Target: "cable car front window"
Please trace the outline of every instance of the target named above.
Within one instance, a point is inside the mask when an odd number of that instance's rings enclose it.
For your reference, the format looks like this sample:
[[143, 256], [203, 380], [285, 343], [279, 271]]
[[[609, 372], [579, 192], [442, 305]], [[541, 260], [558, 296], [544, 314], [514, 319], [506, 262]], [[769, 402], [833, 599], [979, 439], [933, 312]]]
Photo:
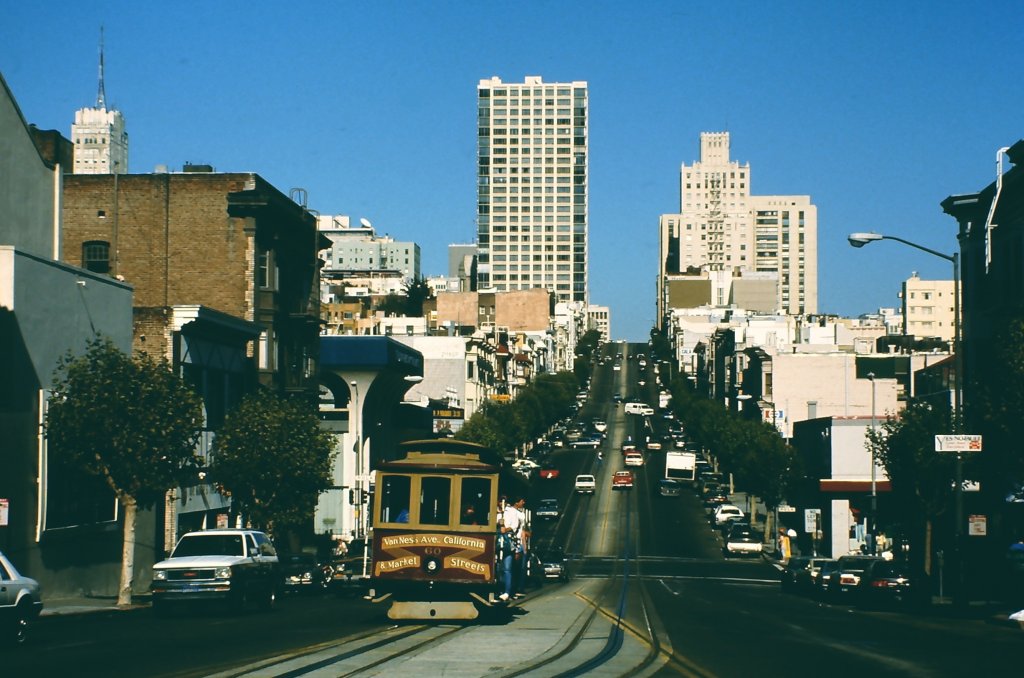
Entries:
[[460, 516], [460, 525], [488, 525], [490, 521], [491, 499], [491, 480], [487, 478], [468, 477], [462, 479], [461, 497], [462, 505]]
[[422, 477], [421, 482], [421, 488], [419, 522], [424, 524], [439, 525], [446, 525], [450, 523], [450, 506], [451, 484], [450, 478], [438, 477]]
[[388, 475], [383, 478], [381, 489], [381, 521], [385, 523], [409, 523], [411, 477], [402, 475]]

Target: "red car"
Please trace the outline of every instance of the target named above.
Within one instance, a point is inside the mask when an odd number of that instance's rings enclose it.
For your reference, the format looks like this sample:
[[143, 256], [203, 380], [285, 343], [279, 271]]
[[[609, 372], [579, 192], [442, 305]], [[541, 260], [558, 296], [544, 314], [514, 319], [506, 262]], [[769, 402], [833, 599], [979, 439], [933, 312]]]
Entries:
[[634, 481], [632, 472], [628, 471], [616, 471], [612, 478], [612, 490], [623, 489], [632, 489]]
[[559, 474], [559, 470], [555, 467], [551, 466], [546, 466], [540, 469], [539, 474], [540, 478], [543, 479], [550, 480], [558, 478]]

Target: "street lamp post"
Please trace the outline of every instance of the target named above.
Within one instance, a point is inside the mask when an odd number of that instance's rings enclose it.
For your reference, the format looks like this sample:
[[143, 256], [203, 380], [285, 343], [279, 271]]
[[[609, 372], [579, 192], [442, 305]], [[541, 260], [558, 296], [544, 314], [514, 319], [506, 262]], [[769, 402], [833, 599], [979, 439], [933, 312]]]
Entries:
[[[871, 529], [869, 535], [870, 542], [868, 546], [871, 554], [876, 556], [877, 552], [877, 541], [876, 537], [877, 529], [877, 501], [876, 468], [875, 462], [871, 446], [869, 441], [869, 452], [871, 452], [869, 461], [870, 465], [871, 499]], [[875, 430], [876, 424], [876, 386], [874, 373], [869, 373], [865, 376], [871, 381], [871, 428], [872, 434]]]
[[[870, 232], [859, 232], [849, 234], [848, 239], [851, 246], [859, 248], [871, 242], [882, 240], [891, 240], [899, 242], [951, 262], [953, 266], [954, 292], [954, 333], [953, 342], [954, 364], [954, 378], [953, 393], [954, 403], [952, 420], [954, 432], [960, 428], [962, 399], [962, 384], [964, 379], [963, 358], [961, 347], [960, 286], [959, 252], [948, 255], [902, 238]], [[963, 531], [963, 468], [963, 455], [958, 452], [956, 464], [955, 505], [955, 522], [954, 535], [957, 554], [957, 569], [958, 593], [962, 595], [963, 551], [962, 547]]]
[[359, 402], [359, 383], [352, 379], [349, 384], [355, 397], [355, 476], [356, 507], [359, 513], [356, 536], [362, 540], [362, 576], [367, 577], [367, 560], [369, 548], [367, 541], [367, 510], [363, 503], [366, 491], [366, 465], [362, 459], [362, 415], [361, 402]]

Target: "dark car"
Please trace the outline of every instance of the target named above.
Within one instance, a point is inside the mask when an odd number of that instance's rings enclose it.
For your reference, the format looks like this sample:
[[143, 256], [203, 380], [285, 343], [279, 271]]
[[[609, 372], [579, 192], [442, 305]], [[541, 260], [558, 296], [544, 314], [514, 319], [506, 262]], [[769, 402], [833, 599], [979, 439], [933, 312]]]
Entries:
[[560, 581], [567, 581], [569, 577], [566, 557], [563, 551], [560, 547], [551, 547], [539, 555], [540, 569], [542, 575], [544, 579], [552, 579]]
[[831, 582], [831, 577], [835, 570], [838, 561], [834, 559], [819, 559], [817, 569], [811, 571], [811, 586], [812, 594], [819, 598], [825, 597], [828, 594]]
[[834, 600], [849, 597], [858, 591], [862, 576], [871, 564], [882, 561], [881, 557], [866, 555], [847, 555], [839, 558], [835, 570], [832, 575], [829, 587], [829, 596]]
[[811, 561], [811, 557], [803, 556], [792, 556], [781, 573], [781, 589], [785, 592], [795, 592], [800, 584], [797, 584], [805, 579], [809, 582], [809, 573]]
[[869, 563], [861, 576], [858, 589], [859, 601], [867, 606], [905, 606], [913, 603], [915, 592], [909, 566], [905, 563], [885, 560], [879, 560]]
[[717, 488], [706, 493], [703, 500], [705, 507], [713, 509], [719, 505], [728, 502], [729, 500], [727, 488]]
[[313, 554], [299, 553], [301, 554], [287, 554], [279, 557], [285, 592], [298, 592], [317, 593], [325, 591], [332, 584], [334, 571], [328, 559], [322, 559]]

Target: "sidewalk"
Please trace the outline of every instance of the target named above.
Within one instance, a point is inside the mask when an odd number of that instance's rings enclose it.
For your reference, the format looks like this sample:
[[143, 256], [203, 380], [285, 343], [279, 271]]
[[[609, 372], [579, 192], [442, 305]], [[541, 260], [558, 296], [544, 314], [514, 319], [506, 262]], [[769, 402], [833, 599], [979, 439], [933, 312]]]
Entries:
[[123, 608], [117, 606], [117, 596], [74, 596], [47, 598], [43, 598], [43, 607], [40, 616], [48, 617], [72, 615], [105, 612], [122, 612], [150, 608], [150, 594], [135, 594], [131, 605]]

